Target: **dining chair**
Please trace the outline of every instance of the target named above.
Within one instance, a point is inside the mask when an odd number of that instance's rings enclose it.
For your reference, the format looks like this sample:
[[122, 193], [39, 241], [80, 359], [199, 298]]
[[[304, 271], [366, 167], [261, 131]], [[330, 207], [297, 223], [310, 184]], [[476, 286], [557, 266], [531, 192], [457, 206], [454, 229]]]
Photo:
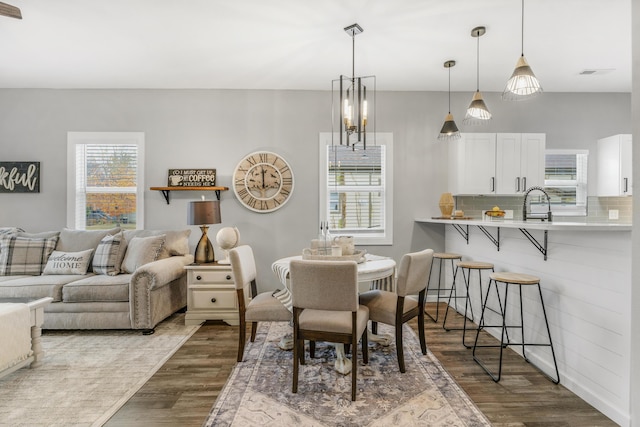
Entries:
[[290, 264], [290, 277], [293, 305], [294, 350], [293, 361], [293, 379], [292, 392], [297, 394], [298, 384], [299, 364], [305, 365], [304, 340], [350, 344], [352, 349], [352, 385], [351, 400], [356, 401], [357, 363], [357, 340], [362, 339], [362, 355], [364, 364], [368, 363], [367, 333], [368, 309], [358, 303], [358, 280], [357, 265], [355, 261], [292, 260]]
[[292, 314], [280, 301], [273, 296], [271, 291], [261, 293], [257, 293], [256, 277], [257, 273], [254, 255], [251, 247], [247, 245], [242, 245], [229, 250], [229, 258], [236, 288], [239, 310], [239, 336], [237, 361], [241, 362], [243, 358], [246, 339], [246, 328], [247, 322], [251, 322], [251, 342], [255, 342], [258, 321], [290, 321]]
[[426, 289], [434, 253], [433, 249], [426, 249], [422, 251], [405, 254], [402, 258], [399, 266], [396, 287], [396, 293], [382, 290], [372, 290], [360, 294], [359, 302], [369, 308], [369, 317], [372, 322], [372, 331], [376, 333], [378, 321], [395, 327], [395, 332], [397, 356], [400, 372], [405, 373], [405, 368], [403, 346], [403, 324], [417, 316], [418, 320], [418, 328], [420, 344], [422, 353], [426, 355], [426, 342], [424, 326], [424, 310], [426, 295]]

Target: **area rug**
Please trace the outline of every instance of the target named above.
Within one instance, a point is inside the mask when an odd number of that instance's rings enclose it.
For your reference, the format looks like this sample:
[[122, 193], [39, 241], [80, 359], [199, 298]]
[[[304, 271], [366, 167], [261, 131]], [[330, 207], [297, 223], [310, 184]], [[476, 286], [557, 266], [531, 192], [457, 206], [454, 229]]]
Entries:
[[[324, 343], [317, 343], [315, 360], [307, 358], [306, 366], [300, 366], [298, 393], [292, 394], [292, 352], [279, 350], [277, 344], [281, 337], [292, 330], [285, 322], [261, 323], [255, 343], [247, 343], [244, 362], [238, 363], [203, 426], [289, 426], [486, 426], [491, 425], [432, 354], [422, 355], [417, 336], [409, 326], [404, 327], [406, 374], [399, 373], [394, 343], [387, 347], [376, 344], [369, 344], [369, 365], [363, 365], [360, 352], [358, 356], [358, 380], [357, 401], [351, 402], [351, 375], [343, 376], [333, 369], [335, 354], [333, 347]], [[393, 330], [385, 325], [379, 325], [379, 332], [393, 334]]]
[[184, 314], [180, 313], [172, 316], [159, 324], [152, 335], [142, 335], [140, 331], [113, 330], [105, 331], [45, 331], [42, 340], [45, 356], [40, 367], [33, 369], [23, 368], [0, 380], [0, 426], [101, 426], [168, 360], [200, 326], [184, 326]]

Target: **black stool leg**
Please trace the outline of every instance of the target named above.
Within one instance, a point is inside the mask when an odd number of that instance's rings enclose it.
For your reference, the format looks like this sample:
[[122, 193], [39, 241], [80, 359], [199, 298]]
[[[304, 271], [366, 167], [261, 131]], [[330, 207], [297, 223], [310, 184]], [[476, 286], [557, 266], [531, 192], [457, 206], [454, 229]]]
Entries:
[[[437, 323], [439, 315], [439, 304], [441, 288], [441, 283], [442, 263], [443, 259], [439, 258], [438, 281], [437, 293], [436, 304], [436, 314], [435, 318], [428, 312], [426, 310], [426, 304], [425, 307], [425, 314], [433, 321]], [[428, 294], [430, 284], [430, 280], [432, 269], [429, 274], [429, 278], [428, 280], [426, 293]]]
[[542, 371], [554, 384], [558, 384], [560, 381], [559, 371], [557, 365], [554, 349], [551, 336], [545, 308], [540, 283], [537, 284], [542, 308], [549, 340], [549, 346], [551, 349], [552, 356], [555, 368], [556, 375], [555, 379], [550, 376]]

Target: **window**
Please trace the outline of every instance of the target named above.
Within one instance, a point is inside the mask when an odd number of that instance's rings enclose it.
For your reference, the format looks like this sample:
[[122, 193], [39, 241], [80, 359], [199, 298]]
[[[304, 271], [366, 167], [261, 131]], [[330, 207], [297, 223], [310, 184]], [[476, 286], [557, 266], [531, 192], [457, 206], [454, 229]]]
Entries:
[[393, 161], [393, 139], [391, 133], [375, 133], [375, 144], [369, 144], [366, 150], [358, 149], [354, 150], [344, 145], [332, 145], [331, 133], [320, 133], [320, 221], [328, 221], [331, 234], [337, 235], [354, 235], [356, 245], [385, 245], [393, 243], [392, 191]]
[[143, 229], [143, 185], [144, 133], [138, 132], [68, 132], [67, 187], [67, 226], [76, 229], [105, 229], [117, 226], [128, 229]]
[[[588, 150], [546, 150], [545, 159], [545, 188], [551, 199], [551, 208], [554, 215], [559, 216], [587, 216], [587, 172]], [[536, 204], [532, 204], [532, 211], [537, 212], [542, 209], [546, 213], [546, 201], [538, 199]]]

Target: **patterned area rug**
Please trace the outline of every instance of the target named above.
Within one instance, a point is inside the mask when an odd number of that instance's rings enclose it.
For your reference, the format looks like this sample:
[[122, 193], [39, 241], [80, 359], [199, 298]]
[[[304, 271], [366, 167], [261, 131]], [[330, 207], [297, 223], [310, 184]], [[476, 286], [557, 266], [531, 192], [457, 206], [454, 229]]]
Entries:
[[158, 325], [154, 334], [145, 336], [138, 331], [45, 331], [42, 338], [45, 355], [42, 366], [34, 369], [23, 368], [0, 380], [0, 426], [101, 426], [167, 361], [200, 326], [184, 326], [184, 314], [175, 314]]
[[[358, 389], [355, 403], [351, 401], [351, 375], [343, 376], [333, 369], [335, 355], [333, 347], [324, 343], [317, 343], [315, 359], [310, 360], [307, 353], [306, 366], [300, 366], [298, 394], [291, 393], [292, 377], [292, 351], [281, 351], [276, 345], [281, 337], [292, 330], [285, 322], [260, 323], [255, 343], [248, 343], [244, 362], [237, 364], [203, 426], [269, 426], [276, 425], [321, 426], [484, 426], [491, 425], [429, 351], [426, 356], [421, 353], [418, 338], [409, 325], [404, 327], [406, 374], [399, 373], [394, 343], [387, 347], [369, 343], [369, 365], [363, 365], [360, 352], [358, 356]], [[381, 323], [379, 333], [393, 333], [392, 329]]]

